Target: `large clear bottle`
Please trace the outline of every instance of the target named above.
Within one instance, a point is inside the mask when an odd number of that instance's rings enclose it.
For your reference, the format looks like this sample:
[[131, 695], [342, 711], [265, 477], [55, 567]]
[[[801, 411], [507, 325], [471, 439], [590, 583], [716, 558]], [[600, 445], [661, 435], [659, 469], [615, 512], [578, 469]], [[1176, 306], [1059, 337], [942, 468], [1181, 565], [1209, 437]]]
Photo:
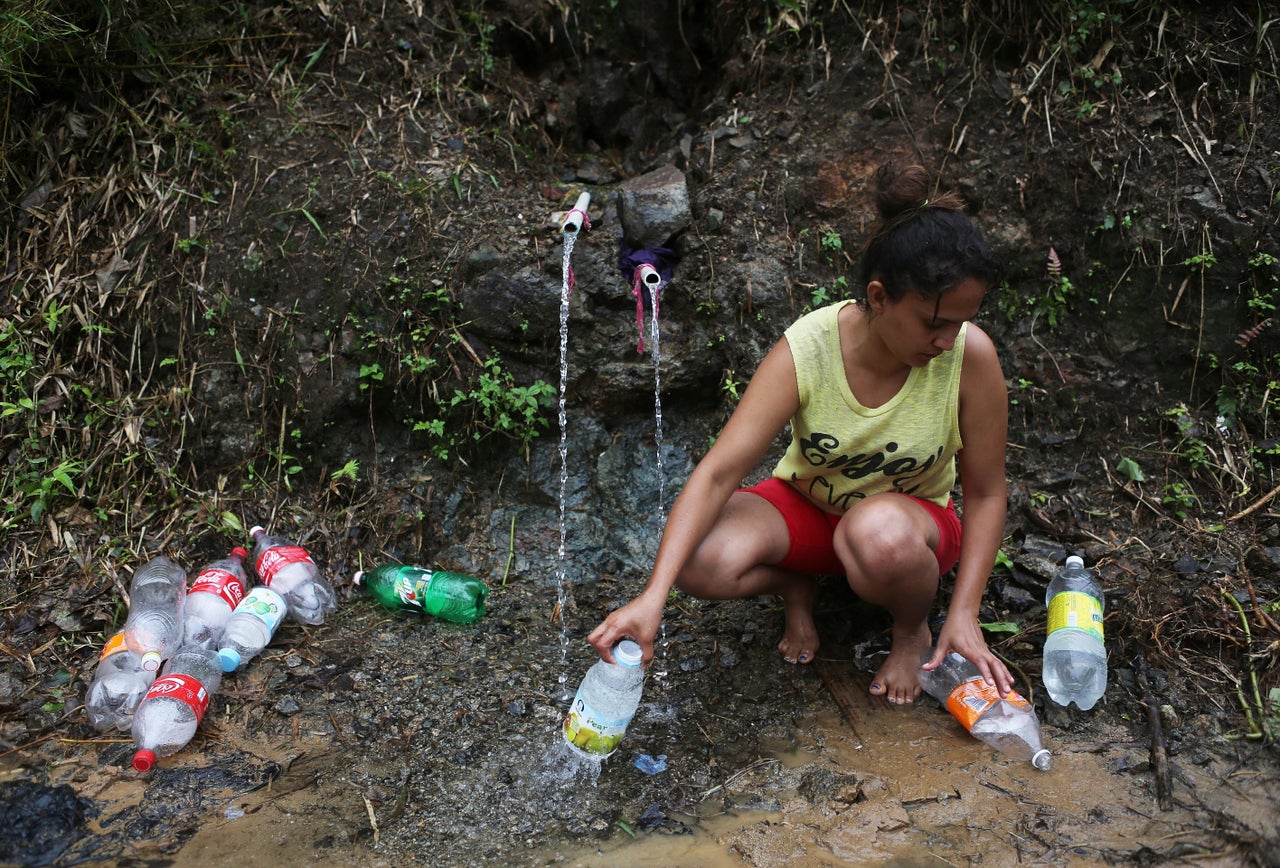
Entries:
[[166, 663], [164, 668], [139, 705], [135, 713], [131, 731], [136, 750], [132, 765], [138, 772], [148, 772], [158, 759], [178, 752], [190, 742], [206, 712], [210, 701], [220, 685], [222, 671], [215, 650], [201, 645], [183, 645]]
[[232, 672], [254, 658], [270, 643], [287, 612], [287, 604], [283, 597], [263, 584], [253, 588], [238, 605], [223, 630], [218, 654], [222, 670], [226, 672]]
[[250, 532], [253, 543], [253, 560], [255, 571], [262, 583], [278, 593], [287, 601], [290, 615], [299, 622], [310, 625], [322, 624], [327, 614], [336, 611], [336, 599], [330, 583], [325, 579], [305, 548], [284, 537], [268, 535], [261, 526], [254, 526]]
[[[1029, 702], [1013, 690], [1001, 697], [994, 686], [987, 684], [976, 666], [958, 653], [951, 652], [935, 670], [917, 669], [917, 677], [923, 689], [946, 708], [967, 731], [992, 747], [1017, 759], [1028, 760], [1036, 769], [1047, 770], [1052, 767], [1052, 756], [1042, 743], [1038, 719]], [[922, 663], [931, 658], [933, 653], [932, 648], [922, 655]]]
[[1107, 666], [1103, 627], [1104, 593], [1094, 574], [1085, 568], [1082, 558], [1072, 555], [1047, 586], [1046, 597], [1048, 612], [1047, 633], [1043, 651], [1042, 678], [1049, 696], [1057, 704], [1067, 707], [1073, 700], [1081, 710], [1091, 709], [1106, 690]]
[[136, 708], [156, 678], [156, 671], [143, 669], [141, 655], [129, 649], [124, 641], [124, 634], [121, 630], [107, 640], [102, 651], [92, 680], [85, 694], [84, 705], [91, 724], [99, 733], [113, 728], [129, 732]]
[[147, 563], [134, 574], [130, 588], [129, 612], [124, 629], [125, 642], [130, 649], [141, 655], [143, 665], [149, 672], [158, 670], [162, 661], [176, 650], [181, 641], [183, 607], [186, 594], [187, 573], [179, 566], [164, 556], [158, 556]]
[[634, 715], [641, 699], [644, 676], [641, 647], [633, 640], [623, 640], [613, 648], [614, 664], [599, 659], [588, 671], [581, 682], [562, 728], [565, 740], [576, 752], [591, 759], [602, 760], [615, 751]]
[[234, 547], [227, 557], [212, 562], [201, 569], [193, 580], [185, 600], [183, 616], [183, 644], [203, 644], [216, 650], [226, 623], [246, 592], [246, 575], [243, 564], [249, 554], [243, 547]]

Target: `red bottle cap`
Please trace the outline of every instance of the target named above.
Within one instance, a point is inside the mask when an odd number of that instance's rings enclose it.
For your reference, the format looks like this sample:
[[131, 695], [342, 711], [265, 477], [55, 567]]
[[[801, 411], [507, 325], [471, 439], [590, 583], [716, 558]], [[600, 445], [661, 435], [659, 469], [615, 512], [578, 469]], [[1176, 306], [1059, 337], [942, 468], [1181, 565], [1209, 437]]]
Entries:
[[132, 762], [134, 769], [139, 772], [147, 772], [152, 769], [156, 761], [156, 756], [153, 750], [146, 749], [141, 749], [136, 752]]

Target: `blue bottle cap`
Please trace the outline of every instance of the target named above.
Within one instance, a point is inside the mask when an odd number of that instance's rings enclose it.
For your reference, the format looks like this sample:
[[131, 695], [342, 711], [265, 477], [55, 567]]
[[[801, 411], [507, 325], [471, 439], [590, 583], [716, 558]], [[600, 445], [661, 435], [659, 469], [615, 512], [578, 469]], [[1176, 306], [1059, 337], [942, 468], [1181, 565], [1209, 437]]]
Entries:
[[240, 664], [241, 660], [240, 654], [233, 648], [223, 648], [218, 651], [218, 655], [222, 671], [226, 673], [234, 672]]

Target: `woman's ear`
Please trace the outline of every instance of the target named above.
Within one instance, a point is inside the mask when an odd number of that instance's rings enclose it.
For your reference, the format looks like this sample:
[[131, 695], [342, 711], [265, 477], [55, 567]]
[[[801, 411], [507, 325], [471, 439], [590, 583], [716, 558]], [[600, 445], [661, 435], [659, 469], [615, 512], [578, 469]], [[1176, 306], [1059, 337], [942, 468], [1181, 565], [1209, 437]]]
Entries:
[[866, 296], [868, 307], [873, 313], [881, 313], [889, 300], [887, 290], [881, 282], [873, 279], [867, 284], [866, 291]]

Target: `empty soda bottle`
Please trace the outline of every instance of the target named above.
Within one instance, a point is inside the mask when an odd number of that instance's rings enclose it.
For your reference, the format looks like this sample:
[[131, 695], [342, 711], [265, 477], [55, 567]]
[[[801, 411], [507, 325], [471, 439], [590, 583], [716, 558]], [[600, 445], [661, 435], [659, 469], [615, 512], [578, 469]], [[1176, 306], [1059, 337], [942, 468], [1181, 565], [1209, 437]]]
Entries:
[[103, 648], [92, 680], [85, 694], [84, 705], [91, 724], [99, 733], [113, 728], [129, 732], [136, 708], [157, 676], [156, 671], [143, 669], [141, 655], [129, 649], [124, 640], [124, 634], [121, 630], [108, 639]]
[[268, 535], [261, 526], [254, 526], [250, 532], [253, 543], [254, 568], [261, 582], [281, 595], [287, 602], [290, 615], [299, 622], [310, 625], [322, 624], [327, 614], [336, 611], [336, 599], [331, 585], [324, 577], [306, 550], [287, 538]]
[[124, 629], [125, 642], [130, 649], [141, 655], [143, 667], [149, 671], [157, 671], [162, 661], [177, 648], [181, 641], [183, 605], [186, 594], [187, 573], [179, 566], [164, 556], [158, 556], [147, 563], [135, 573], [130, 586], [130, 606]]
[[190, 742], [206, 712], [212, 697], [219, 687], [222, 673], [216, 653], [213, 649], [198, 645], [183, 645], [166, 663], [163, 671], [149, 689], [135, 712], [132, 728], [132, 735], [136, 750], [132, 763], [135, 770], [145, 773], [151, 769], [158, 758], [176, 753]]
[[388, 563], [368, 572], [358, 571], [353, 580], [356, 585], [362, 587], [377, 601], [388, 608], [423, 613], [458, 623], [468, 624], [478, 620], [485, 612], [486, 585], [478, 579], [464, 574], [393, 563]]
[[642, 695], [644, 672], [642, 666], [642, 649], [633, 640], [623, 640], [612, 649], [616, 664], [599, 660], [592, 665], [581, 682], [562, 728], [564, 739], [575, 751], [586, 757], [599, 760], [606, 758], [615, 751], [634, 715]]
[[1059, 705], [1065, 706], [1074, 701], [1081, 710], [1091, 709], [1106, 690], [1107, 664], [1103, 627], [1104, 593], [1095, 576], [1085, 568], [1082, 558], [1073, 554], [1049, 584], [1046, 593], [1048, 617], [1043, 655], [1042, 678], [1050, 698]]
[[243, 564], [249, 553], [244, 548], [235, 547], [227, 558], [217, 560], [202, 568], [193, 580], [185, 601], [183, 616], [183, 644], [203, 644], [216, 650], [226, 623], [245, 594], [246, 576]]
[[[1053, 756], [1042, 745], [1038, 719], [1030, 703], [1014, 690], [1001, 697], [993, 685], [987, 684], [977, 667], [958, 653], [951, 652], [935, 670], [917, 669], [917, 676], [921, 687], [948, 710], [962, 726], [974, 736], [995, 748], [1017, 759], [1029, 760], [1036, 769], [1050, 770]], [[922, 664], [934, 655], [931, 648], [922, 655]]]
[[232, 672], [255, 657], [270, 643], [287, 612], [287, 604], [282, 596], [266, 586], [260, 585], [252, 589], [237, 606], [224, 628], [218, 653], [221, 667], [224, 672]]

